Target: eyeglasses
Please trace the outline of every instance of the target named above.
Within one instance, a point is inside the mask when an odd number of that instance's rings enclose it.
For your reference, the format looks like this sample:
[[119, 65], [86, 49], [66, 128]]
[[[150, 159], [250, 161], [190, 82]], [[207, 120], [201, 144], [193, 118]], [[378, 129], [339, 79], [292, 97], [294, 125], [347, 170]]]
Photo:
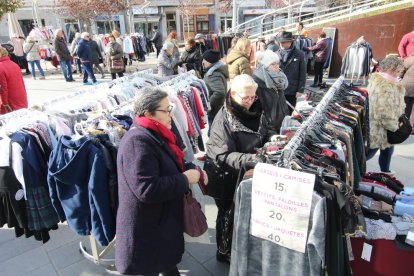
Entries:
[[236, 95], [244, 102], [253, 101], [253, 102], [257, 100], [258, 98], [258, 96], [249, 96], [241, 97], [236, 91]]
[[169, 105], [166, 110], [154, 110], [156, 111], [165, 112], [163, 113], [168, 113], [170, 115], [173, 110], [174, 107], [171, 105]]

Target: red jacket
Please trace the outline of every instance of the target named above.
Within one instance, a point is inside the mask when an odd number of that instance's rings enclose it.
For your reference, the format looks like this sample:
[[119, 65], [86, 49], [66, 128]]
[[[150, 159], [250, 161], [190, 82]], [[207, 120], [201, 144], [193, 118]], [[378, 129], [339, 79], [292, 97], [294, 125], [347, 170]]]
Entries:
[[13, 111], [16, 110], [28, 107], [27, 95], [22, 75], [19, 66], [12, 61], [7, 55], [6, 57], [0, 57], [0, 93], [2, 105], [1, 107], [0, 114], [6, 113], [3, 105], [10, 105]]

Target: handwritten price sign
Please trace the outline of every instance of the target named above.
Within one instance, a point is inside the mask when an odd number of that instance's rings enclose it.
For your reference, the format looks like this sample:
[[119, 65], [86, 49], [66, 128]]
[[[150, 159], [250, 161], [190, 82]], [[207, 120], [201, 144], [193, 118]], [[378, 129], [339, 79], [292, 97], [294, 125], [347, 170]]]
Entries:
[[269, 164], [260, 163], [254, 168], [252, 191], [252, 209], [250, 224], [250, 234], [273, 242], [290, 249], [304, 253], [307, 239], [307, 235], [315, 176], [311, 174], [276, 167]]

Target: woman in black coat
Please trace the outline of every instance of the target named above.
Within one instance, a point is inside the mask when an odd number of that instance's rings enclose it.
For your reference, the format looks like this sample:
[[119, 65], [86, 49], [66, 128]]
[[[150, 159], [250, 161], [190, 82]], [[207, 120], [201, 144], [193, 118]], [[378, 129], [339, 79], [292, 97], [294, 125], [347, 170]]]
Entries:
[[253, 78], [258, 85], [257, 94], [262, 105], [267, 122], [272, 129], [278, 133], [280, 133], [280, 128], [284, 118], [289, 112], [284, 93], [284, 91], [288, 86], [288, 81], [286, 75], [281, 71], [279, 66], [280, 62], [279, 56], [271, 50], [265, 50], [267, 51], [257, 53], [257, 67], [255, 72]]
[[[220, 248], [222, 241], [223, 221], [225, 214], [231, 207], [239, 173], [244, 167], [247, 162], [255, 158], [256, 148], [262, 147], [269, 139], [273, 133], [269, 131], [267, 123], [262, 111], [261, 105], [256, 94], [257, 85], [249, 75], [243, 74], [235, 77], [230, 91], [228, 92], [225, 104], [217, 114], [211, 127], [210, 137], [207, 143], [207, 157], [204, 167], [209, 178], [208, 194], [213, 197], [218, 209], [218, 213], [216, 223], [216, 234], [217, 248]], [[229, 252], [224, 253], [218, 250], [216, 256], [218, 261], [229, 262], [230, 257]]]
[[196, 46], [196, 41], [192, 38], [188, 38], [185, 43], [185, 49], [183, 53], [181, 55], [180, 60], [178, 64], [180, 66], [185, 65], [187, 70], [187, 71], [194, 70], [195, 70], [199, 77], [200, 75], [201, 77], [201, 72], [202, 56]]
[[117, 158], [119, 191], [119, 205], [117, 215], [116, 231], [117, 243], [115, 253], [117, 271], [123, 274], [156, 275], [163, 273], [167, 275], [180, 275], [176, 266], [181, 260], [184, 250], [183, 225], [183, 202], [184, 194], [189, 190], [189, 184], [194, 184], [199, 181], [200, 173], [194, 169], [185, 170], [183, 162], [184, 155], [176, 144], [176, 138], [171, 131], [172, 113], [172, 107], [169, 102], [167, 93], [158, 89], [144, 89], [137, 98], [134, 109], [136, 116], [133, 126], [125, 135], [121, 141]]

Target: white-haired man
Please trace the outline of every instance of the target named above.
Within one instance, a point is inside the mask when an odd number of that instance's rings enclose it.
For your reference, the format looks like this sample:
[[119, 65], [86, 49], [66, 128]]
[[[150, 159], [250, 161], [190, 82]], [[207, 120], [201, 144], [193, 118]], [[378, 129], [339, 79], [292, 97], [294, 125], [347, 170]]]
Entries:
[[70, 63], [71, 58], [71, 54], [67, 46], [67, 44], [64, 38], [63, 32], [62, 29], [57, 29], [55, 32], [54, 48], [56, 55], [61, 67], [61, 69], [66, 81], [70, 82], [74, 81], [72, 74], [71, 61]]

